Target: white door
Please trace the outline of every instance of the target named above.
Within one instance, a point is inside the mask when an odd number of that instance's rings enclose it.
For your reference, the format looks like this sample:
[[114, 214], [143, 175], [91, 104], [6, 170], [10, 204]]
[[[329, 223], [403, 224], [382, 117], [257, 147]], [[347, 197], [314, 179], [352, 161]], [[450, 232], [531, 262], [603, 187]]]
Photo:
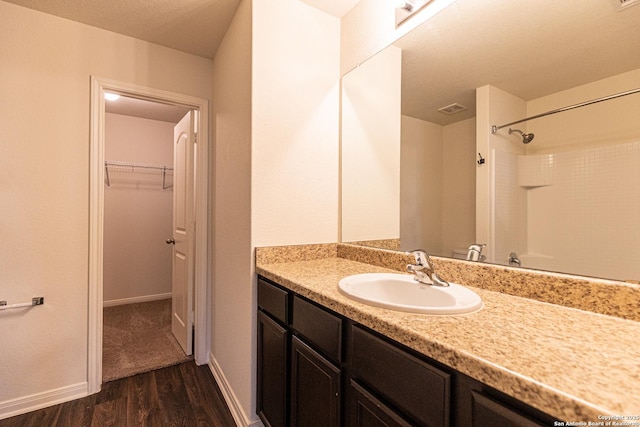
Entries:
[[172, 237], [168, 242], [173, 243], [172, 280], [172, 332], [187, 355], [192, 354], [193, 296], [194, 270], [194, 234], [195, 230], [194, 209], [194, 151], [195, 139], [193, 130], [195, 112], [191, 111], [185, 115], [174, 128], [174, 164], [173, 187], [173, 232]]

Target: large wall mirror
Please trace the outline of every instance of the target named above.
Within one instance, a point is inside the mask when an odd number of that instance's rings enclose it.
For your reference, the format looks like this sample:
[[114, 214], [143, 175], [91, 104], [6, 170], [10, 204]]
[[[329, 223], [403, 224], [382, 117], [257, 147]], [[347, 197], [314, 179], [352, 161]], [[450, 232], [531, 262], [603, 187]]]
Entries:
[[459, 0], [342, 77], [342, 241], [401, 250], [423, 248], [433, 255], [464, 258], [471, 243], [484, 244], [485, 262], [620, 280], [640, 281], [640, 92], [501, 127], [514, 121], [640, 88], [640, 4], [622, 5], [619, 0], [585, 0], [578, 2], [542, 0], [524, 2]]

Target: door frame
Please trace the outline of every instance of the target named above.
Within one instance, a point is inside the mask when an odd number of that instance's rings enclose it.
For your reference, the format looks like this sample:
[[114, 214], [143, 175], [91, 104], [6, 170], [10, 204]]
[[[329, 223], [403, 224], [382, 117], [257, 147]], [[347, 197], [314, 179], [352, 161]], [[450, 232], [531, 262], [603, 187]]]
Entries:
[[195, 218], [198, 229], [195, 236], [194, 279], [194, 322], [196, 326], [194, 334], [194, 356], [196, 363], [200, 365], [208, 363], [209, 309], [208, 298], [209, 292], [208, 269], [208, 235], [209, 117], [209, 107], [207, 99], [152, 88], [91, 75], [90, 153], [89, 222], [88, 311], [87, 387], [88, 395], [100, 391], [102, 380], [103, 290], [104, 191], [105, 131], [105, 109], [104, 92], [111, 92], [126, 96], [158, 102], [185, 106], [198, 111], [196, 169]]

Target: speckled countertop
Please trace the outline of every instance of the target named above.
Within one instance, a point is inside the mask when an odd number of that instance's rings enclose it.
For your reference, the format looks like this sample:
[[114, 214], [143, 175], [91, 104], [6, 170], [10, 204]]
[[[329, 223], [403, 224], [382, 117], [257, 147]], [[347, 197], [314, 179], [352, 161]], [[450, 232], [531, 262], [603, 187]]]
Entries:
[[456, 316], [434, 316], [393, 311], [358, 303], [341, 294], [337, 287], [340, 279], [349, 275], [370, 272], [398, 272], [387, 268], [335, 256], [330, 253], [304, 257], [294, 261], [266, 256], [257, 256], [256, 269], [257, 273], [448, 366], [533, 406], [565, 422], [597, 422], [602, 415], [640, 415], [640, 322], [618, 318], [478, 288], [471, 288], [482, 297], [485, 306], [480, 312]]

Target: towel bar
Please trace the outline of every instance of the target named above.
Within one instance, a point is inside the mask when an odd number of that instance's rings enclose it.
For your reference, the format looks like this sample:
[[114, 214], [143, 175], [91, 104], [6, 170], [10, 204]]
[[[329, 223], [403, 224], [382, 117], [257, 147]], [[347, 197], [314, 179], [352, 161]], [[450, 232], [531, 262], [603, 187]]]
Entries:
[[0, 310], [6, 310], [10, 309], [26, 307], [30, 307], [44, 304], [44, 298], [42, 297], [34, 297], [31, 302], [11, 304], [12, 305], [7, 305], [7, 301], [5, 300], [0, 301]]

